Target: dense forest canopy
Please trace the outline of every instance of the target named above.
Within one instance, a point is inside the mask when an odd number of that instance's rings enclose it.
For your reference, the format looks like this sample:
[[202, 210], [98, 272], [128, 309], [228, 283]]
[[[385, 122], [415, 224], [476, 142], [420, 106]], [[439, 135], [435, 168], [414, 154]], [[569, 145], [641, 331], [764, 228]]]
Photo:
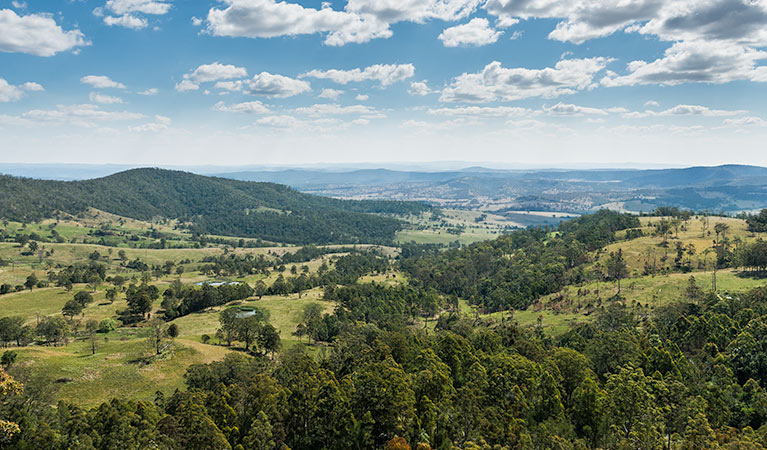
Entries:
[[635, 216], [604, 210], [560, 224], [557, 231], [547, 228], [533, 228], [516, 231], [493, 240], [446, 252], [434, 252], [425, 256], [404, 258], [400, 265], [416, 281], [429, 288], [433, 288], [444, 294], [459, 296], [490, 311], [498, 311], [511, 308], [524, 309], [541, 296], [558, 291], [565, 285], [582, 281], [584, 276], [581, 266], [590, 260], [589, 252], [615, 241], [615, 231], [638, 227], [639, 219]]
[[69, 182], [39, 180], [0, 176], [0, 215], [5, 219], [31, 221], [52, 217], [56, 211], [76, 214], [90, 207], [129, 218], [148, 220], [157, 217], [176, 219], [189, 224], [192, 231], [208, 234], [259, 238], [276, 242], [297, 243], [371, 243], [390, 242], [401, 226], [400, 221], [377, 214], [404, 214], [419, 213], [430, 209], [428, 205], [412, 202], [369, 201], [339, 200], [300, 193], [286, 186], [270, 183], [255, 183], [195, 175], [190, 173], [157, 169], [134, 169], [98, 179]]

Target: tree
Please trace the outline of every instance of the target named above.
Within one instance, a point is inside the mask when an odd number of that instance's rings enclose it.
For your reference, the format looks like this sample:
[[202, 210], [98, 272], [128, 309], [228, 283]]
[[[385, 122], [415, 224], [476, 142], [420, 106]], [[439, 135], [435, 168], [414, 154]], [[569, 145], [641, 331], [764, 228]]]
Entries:
[[107, 299], [110, 303], [114, 303], [115, 300], [118, 294], [118, 292], [116, 288], [110, 288], [106, 291], [105, 295]]
[[62, 309], [62, 315], [69, 318], [71, 321], [75, 316], [80, 315], [83, 311], [83, 305], [75, 300], [68, 300], [65, 304]]
[[36, 287], [39, 281], [35, 274], [31, 273], [26, 279], [24, 286], [31, 291], [32, 291], [34, 287]]
[[[23, 390], [23, 385], [17, 381], [3, 369], [0, 369], [0, 396], [4, 397], [21, 394]], [[10, 442], [13, 436], [21, 430], [16, 423], [0, 419], [0, 444]]]
[[171, 339], [175, 339], [179, 334], [179, 328], [177, 324], [174, 323], [169, 326], [167, 330], [167, 334]]
[[78, 303], [83, 307], [84, 307], [93, 302], [93, 299], [92, 294], [86, 291], [80, 291], [76, 293], [74, 297], [74, 301]]
[[149, 321], [150, 334], [148, 339], [155, 349], [157, 356], [162, 352], [161, 346], [163, 339], [168, 335], [167, 330], [165, 326], [165, 322], [159, 317], [155, 317]]
[[159, 291], [156, 286], [152, 286], [145, 284], [139, 286], [131, 285], [126, 292], [126, 298], [128, 305], [128, 311], [132, 316], [142, 318], [148, 314], [151, 311], [153, 302], [159, 297]]
[[703, 297], [704, 293], [703, 289], [698, 285], [694, 276], [690, 276], [688, 280], [688, 284], [685, 290], [685, 297], [694, 302], [697, 301]]
[[245, 350], [249, 349], [251, 344], [256, 340], [263, 325], [263, 319], [254, 315], [248, 315], [248, 316], [237, 319], [237, 339], [245, 344]]
[[625, 278], [629, 274], [627, 266], [622, 254], [622, 249], [619, 249], [618, 252], [611, 252], [607, 261], [606, 262], [607, 276], [609, 280], [617, 281], [618, 290], [617, 295], [620, 295], [621, 291], [621, 279]]
[[220, 329], [222, 335], [225, 341], [227, 346], [231, 346], [232, 341], [236, 338], [237, 330], [239, 309], [233, 307], [222, 310], [219, 315]]
[[90, 340], [91, 345], [92, 355], [95, 354], [96, 348], [96, 334], [100, 328], [99, 322], [93, 319], [91, 319], [86, 322], [85, 328]]

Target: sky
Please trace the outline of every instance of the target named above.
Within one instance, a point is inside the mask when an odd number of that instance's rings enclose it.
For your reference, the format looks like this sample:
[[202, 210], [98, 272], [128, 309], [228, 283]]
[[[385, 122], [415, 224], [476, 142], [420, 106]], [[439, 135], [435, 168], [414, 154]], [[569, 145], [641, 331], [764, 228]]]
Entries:
[[68, 163], [156, 165], [256, 165], [462, 161], [545, 167], [655, 165], [681, 166], [732, 163], [767, 165], [767, 65], [767, 0], [342, 0], [329, 2], [258, 0], [0, 0], [0, 163]]

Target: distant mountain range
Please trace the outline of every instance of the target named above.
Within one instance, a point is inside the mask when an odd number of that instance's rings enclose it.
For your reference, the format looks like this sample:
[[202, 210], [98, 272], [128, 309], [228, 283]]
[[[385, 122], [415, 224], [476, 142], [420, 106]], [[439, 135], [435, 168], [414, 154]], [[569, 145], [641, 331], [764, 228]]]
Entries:
[[0, 176], [0, 218], [24, 221], [38, 220], [54, 216], [59, 211], [76, 215], [90, 207], [122, 216], [143, 220], [160, 217], [180, 220], [195, 232], [208, 234], [260, 238], [270, 241], [292, 243], [389, 243], [403, 223], [386, 215], [427, 212], [431, 207], [421, 203], [407, 202], [342, 200], [305, 194], [281, 184], [249, 182], [198, 175], [186, 172], [157, 169], [133, 169], [105, 177], [82, 181], [56, 181]]
[[[733, 213], [767, 207], [767, 168], [744, 165], [658, 169], [496, 169], [477, 166], [458, 169], [438, 170], [439, 167], [454, 167], [456, 163], [431, 166], [435, 170], [417, 169], [429, 165], [391, 166], [397, 168], [355, 168], [327, 165], [308, 168], [290, 168], [276, 169], [249, 166], [238, 168], [203, 166], [188, 169], [193, 172], [237, 180], [276, 183], [288, 185], [301, 192], [346, 199], [372, 199], [422, 201], [445, 207], [477, 208], [509, 215], [518, 211], [548, 211], [582, 213], [604, 208], [634, 212], [649, 211], [659, 206], [672, 205], [690, 209]], [[92, 178], [123, 170], [126, 166], [70, 165], [18, 165], [0, 164], [0, 172], [37, 178], [58, 179], [79, 179]]]
[[676, 169], [512, 170], [499, 170], [477, 167], [441, 172], [368, 169], [335, 172], [324, 170], [294, 169], [274, 171], [246, 171], [219, 173], [221, 177], [252, 181], [266, 181], [284, 183], [302, 191], [343, 198], [416, 200], [444, 206], [482, 208], [501, 212], [521, 210], [584, 212], [607, 208], [629, 211], [649, 211], [659, 206], [672, 205], [695, 210], [734, 212], [767, 207], [767, 168], [743, 165], [724, 165], [712, 167], [695, 167]]

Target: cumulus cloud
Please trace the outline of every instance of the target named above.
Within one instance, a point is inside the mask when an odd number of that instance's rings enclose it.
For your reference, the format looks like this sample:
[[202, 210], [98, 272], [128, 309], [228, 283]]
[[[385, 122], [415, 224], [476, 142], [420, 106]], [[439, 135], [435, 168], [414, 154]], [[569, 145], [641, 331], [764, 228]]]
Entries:
[[199, 85], [187, 79], [185, 79], [175, 85], [175, 89], [180, 92], [195, 91], [200, 89]]
[[318, 98], [321, 98], [333, 100], [337, 100], [339, 96], [343, 94], [345, 92], [341, 90], [331, 89], [323, 89], [321, 93], [318, 96]]
[[610, 73], [600, 81], [604, 86], [620, 86], [648, 84], [674, 85], [691, 82], [724, 83], [738, 80], [767, 81], [767, 68], [757, 65], [758, 61], [767, 59], [767, 52], [757, 50], [735, 44], [713, 41], [683, 41], [674, 44], [666, 50], [663, 57], [651, 62], [641, 61], [634, 61], [628, 64], [626, 76]]
[[339, 46], [351, 43], [363, 43], [375, 39], [393, 36], [389, 25], [402, 21], [408, 21], [421, 23], [430, 19], [453, 21], [468, 17], [480, 4], [482, 0], [349, 0], [342, 11], [332, 9], [329, 3], [324, 3], [320, 9], [304, 7], [300, 4], [274, 0], [223, 0], [227, 7], [210, 9], [207, 18], [206, 30], [213, 35], [220, 36], [259, 38], [325, 33], [325, 45]]
[[258, 114], [267, 114], [271, 112], [268, 106], [259, 101], [252, 101], [229, 105], [228, 105], [223, 102], [219, 102], [212, 108], [218, 111], [243, 113]]
[[150, 96], [157, 95], [159, 91], [157, 88], [150, 88], [143, 91], [138, 92], [139, 95]]
[[755, 61], [765, 59], [762, 49], [767, 46], [767, 0], [584, 0], [580, 1], [560, 0], [488, 0], [483, 6], [489, 14], [498, 17], [497, 23], [521, 19], [542, 18], [559, 20], [548, 38], [580, 44], [591, 39], [607, 36], [619, 31], [642, 34], [672, 43], [663, 57], [653, 61], [635, 61], [628, 65], [626, 74], [613, 74], [605, 79], [604, 86], [647, 84], [675, 84], [696, 82], [723, 83], [736, 80], [767, 81], [767, 73]]
[[82, 84], [86, 84], [98, 89], [115, 88], [125, 89], [127, 87], [123, 84], [112, 80], [109, 77], [105, 76], [88, 75], [81, 78], [80, 81]]
[[494, 101], [510, 101], [533, 97], [553, 98], [561, 95], [570, 94], [583, 90], [592, 85], [594, 77], [604, 69], [609, 60], [605, 58], [562, 59], [552, 68], [537, 69], [519, 68], [505, 68], [497, 61], [490, 63], [480, 73], [465, 73], [455, 78], [451, 84], [443, 90], [440, 100], [444, 102], [471, 102], [478, 103]]
[[77, 47], [91, 45], [85, 39], [83, 34], [78, 29], [66, 31], [62, 29], [50, 15], [44, 14], [32, 14], [24, 16], [19, 16], [11, 9], [1, 9], [0, 17], [0, 52], [23, 53], [47, 57], [52, 56], [60, 52], [71, 50]]
[[475, 46], [481, 46], [497, 42], [497, 41], [504, 32], [493, 29], [489, 24], [488, 20], [484, 18], [473, 18], [470, 22], [445, 29], [438, 37], [443, 43], [444, 47]]
[[415, 96], [425, 96], [435, 92], [429, 88], [425, 80], [421, 82], [412, 82], [408, 90], [408, 93]]
[[301, 94], [312, 90], [310, 84], [304, 81], [276, 74], [272, 74], [267, 72], [262, 72], [256, 75], [251, 79], [243, 82], [243, 88], [248, 94], [270, 97], [281, 98], [285, 98]]
[[142, 29], [148, 26], [148, 23], [146, 19], [141, 18], [128, 14], [116, 17], [112, 16], [108, 16], [103, 19], [104, 23], [109, 26], [119, 26], [131, 29]]
[[358, 101], [365, 101], [369, 100], [369, 96], [365, 94], [359, 94], [354, 98]]
[[222, 64], [218, 62], [213, 62], [215, 63], [201, 65], [189, 74], [184, 75], [184, 78], [192, 81], [196, 83], [211, 82], [221, 80], [226, 80], [247, 77], [247, 70], [244, 68], [232, 65]]
[[480, 0], [348, 0], [345, 10], [354, 13], [362, 15], [371, 15], [384, 22], [391, 23], [402, 21], [410, 21], [421, 23], [431, 19], [437, 19], [443, 21], [455, 21], [467, 17], [474, 12], [481, 2]]
[[340, 84], [347, 84], [351, 82], [378, 81], [383, 88], [397, 82], [405, 80], [414, 76], [415, 68], [413, 64], [376, 64], [363, 69], [357, 68], [350, 70], [340, 70], [336, 69], [326, 70], [313, 70], [303, 74], [299, 77], [309, 77], [321, 79], [328, 79]]
[[215, 36], [262, 38], [291, 35], [327, 33], [325, 40], [326, 45], [338, 46], [348, 43], [364, 43], [376, 38], [388, 38], [392, 35], [388, 24], [369, 14], [361, 15], [344, 11], [335, 11], [327, 5], [320, 9], [307, 8], [295, 3], [271, 0], [224, 0], [228, 7], [222, 9], [212, 8], [208, 12], [206, 31]]
[[582, 1], [558, 0], [522, 1], [488, 0], [483, 7], [492, 15], [497, 16], [502, 23], [512, 23], [519, 18], [527, 20], [534, 18], [563, 19], [550, 34], [550, 38], [579, 44], [587, 40], [609, 35], [639, 21], [649, 20], [656, 15], [663, 4], [663, 0], [586, 0]]
[[96, 16], [102, 17], [105, 24], [111, 26], [120, 26], [131, 29], [140, 29], [144, 28], [148, 25], [148, 21], [144, 18], [137, 16], [137, 14], [148, 15], [164, 15], [171, 9], [172, 5], [169, 1], [163, 0], [108, 0], [103, 7], [98, 7], [93, 11]]
[[0, 102], [9, 102], [21, 99], [25, 94], [25, 92], [38, 91], [43, 91], [44, 89], [40, 84], [32, 82], [23, 83], [22, 85], [16, 86], [9, 83], [4, 79], [0, 77]]
[[118, 97], [101, 94], [95, 92], [91, 92], [89, 96], [89, 100], [93, 103], [106, 104], [114, 104], [123, 103], [122, 99]]

